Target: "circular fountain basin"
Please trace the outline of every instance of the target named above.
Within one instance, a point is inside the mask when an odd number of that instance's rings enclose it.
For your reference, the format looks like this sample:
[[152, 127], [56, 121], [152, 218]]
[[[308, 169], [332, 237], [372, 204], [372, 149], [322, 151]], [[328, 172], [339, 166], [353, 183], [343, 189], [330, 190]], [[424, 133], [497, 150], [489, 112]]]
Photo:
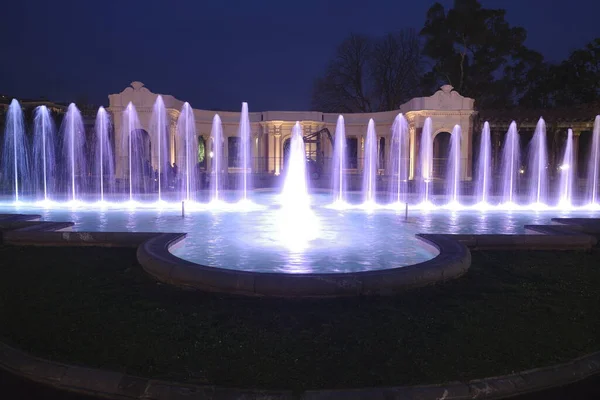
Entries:
[[[5, 202], [0, 203], [0, 213], [21, 213], [40, 214], [44, 220], [75, 222], [76, 231], [151, 232], [187, 232], [186, 239], [170, 249], [173, 255], [200, 265], [247, 272], [302, 274], [329, 274], [387, 270], [420, 263], [437, 257], [439, 250], [414, 236], [419, 233], [504, 233], [524, 233], [524, 225], [549, 223], [552, 217], [583, 216], [598, 216], [598, 211], [577, 210], [561, 211], [556, 209], [546, 210], [445, 209], [419, 210], [410, 205], [407, 220], [404, 208], [354, 206], [346, 209], [331, 207], [331, 195], [315, 193], [311, 195], [311, 206], [309, 210], [287, 209], [279, 204], [279, 195], [271, 191], [256, 191], [251, 194], [250, 203], [235, 203], [231, 192], [228, 200], [220, 205], [186, 204], [182, 218], [181, 202], [145, 203], [141, 198], [137, 203], [119, 202], [104, 204], [86, 202], [74, 203], [37, 203], [27, 202], [16, 205]], [[349, 196], [351, 204], [360, 204], [360, 194]]]

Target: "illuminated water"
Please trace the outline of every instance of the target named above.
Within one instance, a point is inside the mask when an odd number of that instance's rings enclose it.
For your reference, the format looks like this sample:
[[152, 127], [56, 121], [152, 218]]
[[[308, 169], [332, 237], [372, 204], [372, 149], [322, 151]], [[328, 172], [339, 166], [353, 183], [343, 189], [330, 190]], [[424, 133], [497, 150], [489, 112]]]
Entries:
[[[190, 211], [183, 219], [179, 208], [151, 209], [131, 209], [127, 207], [112, 209], [79, 209], [0, 205], [0, 212], [40, 213], [45, 220], [76, 222], [75, 230], [108, 231], [148, 231], [189, 232], [188, 238], [172, 252], [177, 256], [202, 264], [234, 269], [257, 271], [310, 272], [330, 272], [359, 271], [398, 267], [426, 260], [435, 256], [436, 252], [425, 246], [414, 235], [418, 233], [524, 233], [524, 224], [549, 223], [551, 218], [562, 216], [599, 216], [600, 212], [573, 211], [569, 212], [551, 211], [465, 211], [455, 212], [444, 210], [420, 211], [410, 209], [409, 220], [404, 222], [404, 213], [381, 209], [369, 213], [359, 209], [337, 210], [326, 207], [332, 200], [331, 193], [325, 192], [311, 195], [312, 212], [319, 225], [319, 238], [310, 242], [310, 246], [301, 248], [289, 242], [289, 236], [282, 236], [280, 196], [275, 192], [253, 192], [250, 199], [265, 208], [247, 212], [227, 211]], [[355, 204], [361, 203], [362, 193], [354, 192], [348, 195], [349, 201]], [[224, 199], [234, 201], [239, 194], [226, 191]]]
[[459, 204], [461, 191], [461, 136], [462, 134], [460, 126], [455, 125], [452, 132], [450, 142], [450, 152], [448, 158], [447, 171], [447, 177], [446, 196], [450, 205], [455, 205]]
[[[34, 121], [24, 121], [18, 101], [11, 102], [5, 124], [0, 189], [0, 213], [40, 213], [47, 220], [76, 222], [75, 230], [110, 231], [160, 231], [189, 233], [188, 237], [174, 253], [193, 262], [227, 268], [261, 271], [312, 272], [359, 271], [397, 267], [430, 259], [437, 253], [415, 237], [415, 233], [522, 233], [524, 224], [548, 223], [553, 216], [600, 216], [600, 205], [597, 200], [600, 164], [600, 118], [596, 119], [587, 170], [586, 194], [577, 190], [573, 169], [574, 160], [573, 135], [569, 131], [558, 179], [549, 182], [544, 120], [540, 120], [527, 155], [521, 156], [517, 126], [513, 123], [504, 139], [501, 166], [492, 166], [489, 126], [484, 125], [475, 182], [462, 181], [468, 165], [461, 152], [461, 127], [457, 125], [452, 132], [444, 182], [433, 174], [432, 120], [425, 119], [416, 161], [409, 163], [411, 145], [407, 121], [399, 114], [390, 132], [379, 132], [390, 139], [389, 162], [379, 166], [379, 141], [372, 118], [364, 127], [367, 134], [358, 139], [362, 162], [356, 170], [346, 171], [346, 139], [343, 116], [338, 117], [330, 169], [333, 188], [317, 191], [308, 178], [303, 126], [297, 122], [292, 129], [289, 152], [282, 176], [269, 191], [252, 190], [252, 135], [247, 103], [243, 103], [237, 134], [240, 146], [234, 168], [228, 168], [225, 137], [219, 115], [214, 116], [209, 146], [211, 151], [201, 175], [198, 154], [198, 139], [193, 109], [185, 102], [173, 130], [168, 129], [172, 121], [159, 95], [154, 105], [149, 128], [141, 125], [134, 105], [130, 103], [123, 112], [121, 141], [116, 144], [109, 115], [102, 107], [98, 111], [94, 129], [85, 133], [80, 111], [71, 103], [56, 136], [47, 109], [39, 107]], [[363, 181], [362, 188], [349, 192], [346, 180], [352, 174]], [[204, 191], [200, 176], [207, 174], [211, 187]], [[239, 181], [231, 188], [232, 172]], [[414, 174], [414, 184], [407, 179]]]
[[391, 139], [391, 147], [389, 159], [389, 165], [391, 178], [390, 181], [390, 203], [407, 203], [409, 191], [408, 188], [409, 164], [410, 157], [409, 154], [409, 130], [408, 123], [403, 115], [399, 114], [396, 118], [392, 126]]
[[546, 127], [544, 119], [540, 118], [538, 122], [532, 139], [529, 145], [529, 174], [530, 186], [529, 203], [534, 204], [543, 205], [547, 204], [548, 186], [548, 172], [547, 174], [548, 160], [546, 138]]
[[431, 190], [433, 174], [433, 156], [432, 123], [432, 119], [429, 117], [425, 120], [422, 132], [420, 146], [420, 175], [421, 181], [419, 187], [419, 199], [425, 204], [430, 204], [431, 200]]
[[502, 153], [502, 166], [501, 164], [502, 202], [505, 204], [514, 204], [517, 196], [518, 186], [518, 181], [520, 173], [520, 142], [516, 124], [514, 120], [510, 125], [504, 141]]
[[33, 163], [32, 176], [35, 194], [36, 199], [49, 200], [54, 190], [56, 158], [55, 155], [55, 128], [54, 123], [46, 106], [40, 106], [35, 109], [33, 136]]
[[345, 198], [347, 189], [346, 182], [346, 174], [345, 169], [347, 168], [346, 157], [346, 140], [344, 120], [343, 116], [340, 115], [337, 120], [335, 132], [335, 137], [333, 153], [332, 172], [332, 187], [334, 199], [334, 203], [339, 204], [345, 203]]
[[490, 194], [492, 188], [491, 181], [491, 171], [492, 165], [490, 129], [489, 124], [485, 121], [481, 136], [477, 170], [476, 189], [477, 200], [481, 203], [487, 204], [489, 200]]
[[377, 150], [377, 137], [374, 120], [370, 119], [368, 123], [367, 132], [364, 147], [363, 184], [362, 188], [364, 201], [366, 205], [371, 205], [375, 204], [375, 197], [377, 190], [377, 171], [378, 167], [377, 163], [378, 159]]

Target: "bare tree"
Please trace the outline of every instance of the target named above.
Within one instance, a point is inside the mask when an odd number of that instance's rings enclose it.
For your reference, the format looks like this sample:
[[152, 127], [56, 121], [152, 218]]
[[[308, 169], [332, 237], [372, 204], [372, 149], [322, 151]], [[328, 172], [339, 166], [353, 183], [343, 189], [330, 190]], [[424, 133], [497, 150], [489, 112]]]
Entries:
[[398, 109], [401, 104], [418, 94], [421, 83], [421, 56], [418, 35], [412, 30], [404, 30], [394, 34], [388, 34], [376, 42], [374, 46], [371, 63], [371, 70], [375, 94], [379, 111]]
[[368, 84], [369, 75], [368, 66], [371, 49], [371, 41], [367, 36], [352, 34], [338, 46], [336, 58], [330, 62], [324, 76], [317, 78], [313, 91], [312, 103], [314, 108], [321, 111], [338, 112], [370, 112], [371, 108]]
[[328, 65], [324, 76], [317, 78], [313, 89], [312, 104], [313, 108], [320, 111], [342, 113], [386, 111], [396, 109], [404, 102], [416, 94], [420, 84], [420, 67], [421, 60], [418, 36], [412, 31], [401, 31], [375, 40], [363, 35], [352, 34], [340, 44], [335, 57]]

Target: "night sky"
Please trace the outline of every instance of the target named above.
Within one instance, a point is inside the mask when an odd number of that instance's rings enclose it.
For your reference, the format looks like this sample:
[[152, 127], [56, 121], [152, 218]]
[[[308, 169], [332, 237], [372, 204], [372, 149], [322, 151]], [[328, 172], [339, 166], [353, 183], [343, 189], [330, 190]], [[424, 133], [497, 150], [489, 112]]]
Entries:
[[[309, 108], [313, 81], [333, 56], [337, 45], [351, 32], [378, 35], [401, 28], [421, 28], [432, 1], [372, 0], [258, 0], [254, 1], [214, 0], [120, 0], [114, 1], [66, 0], [15, 0], [4, 3], [0, 11], [0, 93], [23, 98], [44, 96], [57, 101], [71, 101], [84, 98], [95, 104], [108, 104], [107, 94], [121, 92], [131, 81], [140, 80], [153, 92], [168, 94], [190, 102], [194, 108], [238, 110], [242, 101], [248, 101], [251, 111], [282, 110], [305, 110]], [[559, 3], [546, 0], [482, 0], [483, 7], [507, 9], [507, 19], [513, 25], [523, 26], [528, 32], [527, 45], [555, 62], [600, 35], [600, 0], [572, 0]], [[451, 6], [452, 0], [443, 0], [444, 6]]]

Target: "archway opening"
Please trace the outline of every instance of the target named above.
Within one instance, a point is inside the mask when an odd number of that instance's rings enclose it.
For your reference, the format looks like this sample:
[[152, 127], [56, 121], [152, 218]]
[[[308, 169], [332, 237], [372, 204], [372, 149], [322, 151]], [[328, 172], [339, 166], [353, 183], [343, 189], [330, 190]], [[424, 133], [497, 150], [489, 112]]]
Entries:
[[438, 133], [435, 137], [433, 141], [433, 177], [437, 179], [441, 179], [445, 178], [447, 170], [447, 164], [450, 148], [451, 132], [443, 131]]
[[130, 163], [131, 171], [132, 186], [135, 191], [142, 192], [147, 192], [151, 190], [151, 186], [154, 170], [151, 163], [151, 143], [150, 136], [146, 130], [142, 129], [136, 129], [131, 131], [130, 135], [131, 145]]

